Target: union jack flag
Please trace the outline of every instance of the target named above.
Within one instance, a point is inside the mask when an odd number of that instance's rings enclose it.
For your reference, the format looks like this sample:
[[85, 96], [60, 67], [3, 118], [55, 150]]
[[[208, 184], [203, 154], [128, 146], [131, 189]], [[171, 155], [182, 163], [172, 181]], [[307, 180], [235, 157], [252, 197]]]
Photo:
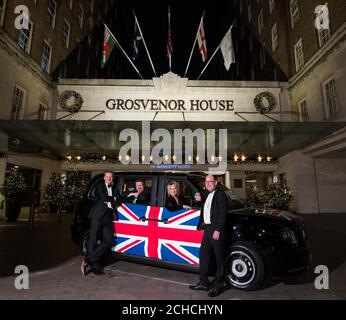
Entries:
[[194, 265], [199, 265], [199, 251], [203, 235], [203, 231], [197, 231], [196, 227], [198, 223], [200, 212], [199, 210], [180, 210], [175, 212], [171, 212], [165, 208], [150, 206], [127, 204], [122, 204], [118, 209], [119, 221], [114, 223], [114, 231], [116, 235], [116, 244], [113, 250], [119, 253], [124, 253], [130, 255], [136, 255], [156, 259]]

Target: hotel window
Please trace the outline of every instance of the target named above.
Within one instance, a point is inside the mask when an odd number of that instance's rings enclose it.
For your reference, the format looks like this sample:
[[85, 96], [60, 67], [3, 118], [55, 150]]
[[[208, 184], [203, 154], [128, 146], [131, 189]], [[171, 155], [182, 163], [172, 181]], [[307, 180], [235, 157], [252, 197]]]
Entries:
[[25, 51], [26, 53], [30, 54], [31, 45], [33, 29], [33, 24], [30, 20], [29, 22], [29, 28], [27, 29], [23, 29], [19, 31], [18, 43], [19, 47]]
[[278, 46], [278, 34], [277, 23], [275, 23], [272, 28], [271, 32], [272, 38], [272, 48], [273, 52], [275, 52]]
[[266, 63], [266, 56], [265, 43], [264, 43], [260, 50], [260, 66], [261, 70], [265, 67]]
[[82, 4], [79, 5], [78, 17], [79, 25], [82, 30], [83, 28], [84, 12], [84, 10]]
[[328, 118], [332, 117], [337, 114], [339, 109], [338, 106], [336, 90], [336, 83], [334, 78], [324, 83], [324, 90], [326, 106], [326, 118]]
[[54, 0], [48, 0], [48, 10], [47, 17], [49, 25], [54, 29], [55, 25], [56, 11], [56, 1]]
[[70, 10], [74, 9], [73, 8], [73, 0], [67, 0]]
[[59, 72], [59, 78], [62, 79], [66, 78], [67, 67], [65, 62], [63, 62], [65, 61], [61, 62]]
[[302, 122], [308, 122], [310, 120], [307, 108], [307, 104], [306, 99], [305, 99], [300, 102], [299, 103], [300, 120]]
[[24, 90], [23, 90], [17, 86], [15, 86], [13, 98], [11, 113], [11, 120], [19, 120], [21, 116], [22, 111], [24, 102], [24, 98], [25, 94]]
[[299, 11], [298, 0], [290, 0], [290, 10], [291, 20], [291, 24], [292, 30], [299, 19], [300, 17]]
[[296, 68], [296, 72], [297, 72], [303, 68], [305, 63], [304, 60], [303, 43], [301, 38], [296, 44], [294, 47], [295, 64]]
[[46, 120], [47, 118], [47, 113], [48, 109], [47, 106], [42, 103], [39, 103], [38, 113], [37, 120]]
[[6, 0], [0, 0], [0, 27], [2, 27], [4, 19], [6, 6]]
[[320, 48], [324, 46], [328, 41], [329, 40], [331, 35], [330, 30], [331, 29], [319, 29], [321, 30], [317, 30], [318, 34], [318, 36], [319, 44]]
[[51, 47], [46, 40], [44, 40], [43, 49], [41, 64], [41, 68], [48, 73], [49, 73], [50, 68], [51, 52], [52, 51]]
[[251, 22], [252, 18], [252, 10], [251, 3], [249, 3], [248, 6], [248, 21]]
[[264, 29], [264, 20], [263, 7], [260, 11], [260, 12], [258, 16], [258, 29], [259, 35], [261, 35]]
[[269, 11], [271, 15], [275, 7], [275, 0], [269, 0]]
[[66, 47], [67, 49], [69, 45], [70, 31], [70, 24], [66, 21], [68, 20], [64, 19], [63, 34], [63, 41]]
[[242, 189], [243, 187], [242, 179], [234, 179], [233, 182], [233, 188], [238, 189]]
[[81, 58], [82, 44], [79, 39], [77, 39], [77, 44], [78, 48], [77, 53], [77, 63], [80, 64], [81, 60]]

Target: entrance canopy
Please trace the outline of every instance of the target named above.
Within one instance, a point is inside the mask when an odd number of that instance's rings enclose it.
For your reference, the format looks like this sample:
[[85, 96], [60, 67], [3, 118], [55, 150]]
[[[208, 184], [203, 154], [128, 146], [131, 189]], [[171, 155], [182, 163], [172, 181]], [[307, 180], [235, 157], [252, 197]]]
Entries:
[[[61, 159], [73, 154], [79, 154], [84, 157], [100, 157], [104, 155], [109, 159], [118, 157], [120, 148], [133, 138], [138, 137], [140, 148], [149, 138], [151, 148], [158, 144], [162, 137], [155, 141], [162, 133], [171, 139], [172, 157], [174, 148], [174, 138], [179, 139], [179, 132], [197, 134], [203, 140], [203, 134], [206, 150], [210, 147], [207, 136], [214, 132], [216, 151], [227, 148], [227, 155], [232, 158], [234, 154], [244, 154], [249, 158], [260, 154], [269, 155], [275, 158], [279, 158], [295, 150], [299, 150], [312, 144], [333, 133], [346, 127], [346, 123], [313, 122], [309, 123], [255, 122], [146, 122], [136, 121], [132, 122], [118, 121], [70, 121], [56, 120], [50, 121], [0, 120], [0, 131], [4, 134], [0, 135], [0, 151], [5, 153], [22, 154], [34, 154]], [[227, 141], [219, 146], [222, 136], [227, 133]], [[197, 147], [196, 139], [194, 139], [194, 152]], [[120, 141], [120, 136], [125, 136], [125, 141]], [[187, 142], [183, 140], [182, 144], [183, 148]], [[132, 138], [128, 137], [128, 133], [131, 133]]]

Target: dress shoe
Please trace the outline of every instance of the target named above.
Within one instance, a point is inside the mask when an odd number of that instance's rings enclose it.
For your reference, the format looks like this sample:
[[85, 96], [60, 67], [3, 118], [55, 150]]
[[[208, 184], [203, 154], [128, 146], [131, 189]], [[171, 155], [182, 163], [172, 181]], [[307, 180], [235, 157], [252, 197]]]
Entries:
[[101, 270], [97, 269], [95, 269], [94, 271], [93, 269], [93, 273], [96, 275], [105, 275], [105, 272]]
[[92, 270], [92, 272], [96, 275], [105, 275], [105, 272], [102, 270], [104, 269], [99, 266], [96, 267], [95, 266]]
[[223, 288], [213, 288], [208, 294], [209, 297], [215, 297], [219, 295], [223, 292]]
[[85, 261], [83, 260], [81, 263], [80, 268], [83, 275], [86, 276], [90, 271], [90, 264], [89, 264]]
[[206, 285], [204, 285], [200, 283], [197, 283], [199, 284], [189, 286], [189, 287], [191, 290], [202, 291], [208, 291], [208, 286]]

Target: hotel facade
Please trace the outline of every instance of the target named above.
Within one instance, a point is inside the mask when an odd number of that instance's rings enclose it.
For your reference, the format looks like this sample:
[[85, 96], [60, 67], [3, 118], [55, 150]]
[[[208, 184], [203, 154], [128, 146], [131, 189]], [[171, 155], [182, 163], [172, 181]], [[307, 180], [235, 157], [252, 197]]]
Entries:
[[[48, 1], [48, 5], [26, 0], [31, 15], [29, 31], [16, 30], [13, 23], [14, 2], [0, 1], [0, 70], [1, 132], [0, 185], [4, 180], [6, 172], [12, 165], [39, 172], [38, 188], [43, 192], [53, 171], [65, 173], [72, 170], [88, 171], [93, 176], [105, 170], [118, 171], [171, 171], [204, 172], [215, 170], [226, 185], [243, 200], [247, 199], [247, 186], [264, 187], [272, 182], [281, 182], [289, 187], [294, 197], [290, 209], [298, 213], [346, 213], [346, 144], [345, 67], [345, 13], [343, 1], [328, 1], [330, 29], [317, 30], [314, 23], [317, 1], [267, 1], [229, 1], [229, 21], [236, 21], [233, 36], [237, 62], [217, 80], [191, 80], [171, 72], [146, 80], [126, 79], [127, 71], [114, 58], [110, 68], [103, 71], [93, 67], [100, 58], [101, 45], [92, 35], [95, 28], [100, 28], [98, 17], [107, 14], [107, 10], [116, 6], [116, 1], [75, 1]], [[139, 149], [125, 155], [121, 151], [130, 140]], [[160, 162], [150, 158], [161, 143]], [[75, 67], [82, 60], [83, 69]], [[76, 80], [76, 71], [83, 73]], [[187, 148], [188, 142], [194, 141], [191, 148]]]

